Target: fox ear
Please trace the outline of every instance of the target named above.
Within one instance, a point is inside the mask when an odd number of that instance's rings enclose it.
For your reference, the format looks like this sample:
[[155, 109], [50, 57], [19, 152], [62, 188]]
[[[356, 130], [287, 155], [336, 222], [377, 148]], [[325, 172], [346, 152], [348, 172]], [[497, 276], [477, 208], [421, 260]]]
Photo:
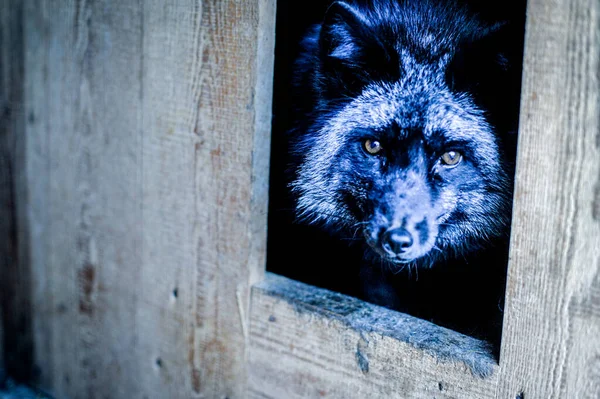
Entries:
[[363, 15], [359, 9], [352, 5], [341, 1], [336, 1], [328, 8], [323, 22], [319, 39], [321, 54], [325, 59], [337, 60], [346, 63], [351, 63], [361, 56], [362, 51], [361, 46], [361, 38], [365, 36], [367, 25]]
[[[319, 46], [324, 75], [327, 87], [336, 93], [355, 92], [365, 85], [376, 72], [378, 79], [384, 79], [389, 66], [393, 70], [398, 70], [397, 56], [394, 51], [388, 51], [384, 43], [385, 32], [372, 26], [366, 13], [355, 5], [342, 1], [335, 1], [327, 11], [321, 29], [319, 39]], [[397, 64], [393, 64], [395, 58]]]

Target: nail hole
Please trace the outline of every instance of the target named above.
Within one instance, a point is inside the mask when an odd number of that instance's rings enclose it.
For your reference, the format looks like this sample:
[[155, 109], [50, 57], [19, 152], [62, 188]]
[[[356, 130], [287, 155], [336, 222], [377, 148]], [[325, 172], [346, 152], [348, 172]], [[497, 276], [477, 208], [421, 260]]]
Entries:
[[173, 297], [176, 298], [178, 297], [178, 288], [174, 288], [172, 292]]

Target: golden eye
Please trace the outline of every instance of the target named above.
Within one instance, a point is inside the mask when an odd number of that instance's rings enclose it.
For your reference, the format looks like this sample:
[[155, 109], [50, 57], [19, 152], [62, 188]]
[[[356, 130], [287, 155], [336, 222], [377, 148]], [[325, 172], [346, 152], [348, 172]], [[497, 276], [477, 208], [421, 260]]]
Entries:
[[376, 140], [367, 139], [363, 142], [363, 146], [365, 150], [368, 154], [375, 155], [379, 153], [382, 149], [381, 143], [380, 142]]
[[460, 163], [462, 159], [462, 155], [458, 152], [454, 151], [449, 151], [445, 153], [440, 157], [442, 163], [448, 166], [454, 166]]

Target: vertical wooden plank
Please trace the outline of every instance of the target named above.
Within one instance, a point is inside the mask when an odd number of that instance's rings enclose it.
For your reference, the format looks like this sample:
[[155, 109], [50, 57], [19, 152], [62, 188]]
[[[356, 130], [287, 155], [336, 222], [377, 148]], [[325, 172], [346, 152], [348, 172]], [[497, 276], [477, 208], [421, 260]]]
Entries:
[[600, 3], [596, 0], [529, 0], [520, 136], [508, 283], [504, 334], [500, 361], [501, 371], [498, 398], [513, 398], [522, 393], [524, 398], [600, 398], [600, 74]]
[[35, 366], [40, 372], [36, 382], [59, 397], [88, 398], [244, 397], [246, 390], [246, 354], [249, 288], [264, 272], [274, 12], [274, 0], [232, 1], [54, 1], [25, 1], [25, 106], [27, 114], [27, 180], [31, 201], [27, 214], [31, 261]]
[[[144, 250], [142, 284], [155, 292], [155, 296], [147, 299], [157, 308], [164, 308], [160, 318], [152, 317], [153, 307], [142, 308], [140, 314], [140, 328], [156, 333], [144, 337], [145, 345], [155, 349], [154, 357], [161, 360], [160, 379], [148, 375], [144, 383], [161, 397], [173, 397], [190, 393], [195, 397], [244, 397], [246, 390], [246, 352], [249, 287], [264, 271], [271, 82], [265, 83], [272, 75], [273, 32], [265, 32], [264, 24], [273, 25], [273, 1], [212, 1], [154, 1], [145, 3], [144, 16], [143, 141]], [[259, 54], [258, 41], [262, 34], [272, 38], [261, 49], [264, 55]], [[178, 381], [166, 386], [165, 380]]]
[[25, 185], [22, 178], [24, 166], [24, 127], [25, 115], [22, 107], [23, 87], [23, 6], [19, 0], [0, 0], [0, 382], [5, 369], [12, 377], [23, 380], [27, 379], [31, 376], [32, 336], [30, 289], [31, 279], [27, 259], [27, 243], [23, 230], [19, 228], [24, 225], [24, 212], [26, 204]]
[[[268, 210], [269, 188], [269, 177], [271, 146], [272, 110], [275, 45], [276, 0], [257, 0], [258, 20], [256, 43], [256, 51], [255, 72], [256, 78], [253, 101], [254, 113], [254, 132], [252, 149], [251, 194], [250, 245], [249, 269], [250, 273], [249, 282], [253, 284], [264, 279], [265, 275], [267, 243], [266, 238], [267, 229], [266, 216]], [[247, 299], [251, 294], [249, 289]]]
[[[7, 271], [13, 262], [13, 247], [8, 245], [11, 234], [14, 210], [12, 204], [13, 196], [11, 192], [12, 180], [8, 172], [13, 159], [12, 133], [8, 126], [11, 113], [10, 103], [8, 97], [8, 74], [7, 67], [12, 66], [7, 60], [10, 54], [7, 50], [11, 31], [8, 19], [13, 17], [13, 10], [10, 3], [6, 0], [1, 0], [0, 5], [0, 77], [1, 81], [0, 88], [0, 293], [7, 289], [6, 284], [8, 277]], [[4, 340], [4, 319], [6, 314], [5, 307], [3, 295], [0, 299], [0, 385], [5, 379]]]
[[142, 128], [140, 120], [142, 13], [138, 2], [86, 1], [27, 1], [25, 11], [26, 52], [25, 57], [25, 102], [28, 115], [27, 138], [27, 176], [31, 197], [29, 211], [33, 288], [35, 363], [40, 372], [37, 383], [60, 397], [90, 398], [101, 397], [125, 397], [139, 391], [139, 335], [144, 333], [136, 328], [135, 319], [144, 289], [137, 284], [142, 270], [141, 242], [141, 142]]
[[30, 366], [37, 365], [40, 372], [35, 381], [43, 382], [45, 386], [50, 387], [50, 374], [53, 369], [49, 349], [53, 334], [49, 327], [51, 315], [50, 310], [53, 306], [53, 298], [47, 288], [50, 284], [49, 278], [50, 272], [46, 257], [46, 231], [51, 231], [47, 223], [47, 200], [49, 171], [44, 158], [47, 154], [45, 127], [40, 122], [44, 116], [42, 112], [46, 110], [44, 94], [51, 95], [46, 89], [49, 71], [43, 67], [46, 63], [47, 40], [44, 36], [49, 30], [42, 24], [41, 10], [37, 9], [36, 4], [23, 2], [24, 60], [24, 74], [27, 69], [27, 75], [24, 79], [24, 95], [23, 112], [30, 114], [25, 126], [25, 134], [23, 179], [28, 191], [28, 201], [26, 205], [26, 225], [19, 226], [19, 230], [23, 232], [32, 244], [28, 250], [29, 261], [27, 265], [31, 287], [31, 304], [32, 322], [37, 328], [32, 328], [34, 351]]

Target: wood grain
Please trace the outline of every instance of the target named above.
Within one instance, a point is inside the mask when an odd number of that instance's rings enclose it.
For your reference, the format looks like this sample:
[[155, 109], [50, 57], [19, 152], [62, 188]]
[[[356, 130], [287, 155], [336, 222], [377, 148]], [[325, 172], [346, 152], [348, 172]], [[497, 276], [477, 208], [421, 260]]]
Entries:
[[35, 383], [60, 397], [85, 398], [108, 397], [112, 398], [243, 397], [246, 390], [246, 331], [250, 284], [259, 279], [264, 268], [268, 164], [264, 157], [269, 148], [270, 83], [258, 74], [272, 75], [273, 1], [148, 1], [142, 2], [94, 1], [25, 1], [25, 107], [31, 116], [27, 125], [27, 182], [31, 198], [28, 216], [33, 294], [34, 362], [39, 374]]
[[521, 392], [525, 398], [600, 398], [600, 74], [600, 2], [593, 0], [530, 0], [528, 11], [520, 135], [513, 220], [513, 225], [506, 305], [505, 324], [500, 362], [501, 370], [497, 398], [513, 398]]
[[[284, 300], [270, 294], [271, 288], [260, 285], [254, 293], [251, 335], [251, 397], [434, 397], [559, 398], [600, 398], [600, 193], [600, 3], [594, 0], [533, 1], [528, 4], [528, 13], [520, 137], [504, 335], [498, 374], [483, 387], [473, 384], [456, 370], [441, 372], [421, 358], [407, 354], [415, 349], [383, 337], [365, 339], [358, 330], [339, 320], [339, 315], [323, 314], [317, 304], [309, 312], [286, 295]], [[361, 360], [354, 354], [363, 352], [360, 342], [374, 343], [377, 349], [368, 358], [386, 366], [386, 370], [361, 376]], [[432, 384], [441, 375], [455, 381], [453, 392], [433, 392]]]
[[136, 314], [143, 287], [138, 285], [141, 268], [141, 166], [140, 151], [142, 131], [139, 120], [141, 26], [137, 8], [106, 2], [50, 2], [28, 1], [25, 8], [26, 62], [25, 105], [31, 116], [27, 128], [27, 176], [31, 199], [29, 214], [32, 266], [35, 364], [39, 371], [36, 383], [59, 397], [122, 397], [127, 393], [136, 392], [141, 365]]
[[[267, 279], [253, 289], [250, 333], [251, 337], [249, 366], [250, 374], [249, 396], [255, 398], [302, 398], [306, 397], [353, 398], [493, 398], [497, 379], [496, 365], [492, 355], [485, 352], [485, 344], [474, 339], [415, 318], [362, 302], [356, 299], [314, 287], [269, 273]], [[471, 362], [489, 364], [491, 375], [484, 378], [473, 375]], [[436, 335], [444, 334], [444, 341], [453, 343], [436, 351]], [[454, 348], [464, 358], [460, 361], [447, 355]], [[466, 347], [473, 348], [470, 353], [460, 351]], [[423, 334], [424, 329], [433, 334]]]
[[272, 276], [250, 292], [250, 285], [262, 279], [264, 267], [274, 11], [274, 0], [148, 1], [143, 2], [0, 0], [0, 214], [0, 233], [16, 239], [0, 242], [2, 321], [6, 364], [18, 352], [32, 356], [21, 360], [23, 375], [34, 375], [36, 384], [62, 398], [294, 397], [503, 398], [592, 398], [600, 397], [600, 4], [595, 0], [533, 0], [529, 2], [518, 162], [504, 334], [500, 364], [489, 378], [474, 377], [464, 362], [451, 361], [379, 327], [359, 328], [342, 309], [367, 309], [370, 305], [325, 294], [319, 304], [300, 301], [307, 287]]
[[24, 226], [27, 202], [27, 189], [24, 178], [25, 161], [23, 156], [25, 139], [24, 132], [26, 116], [23, 107], [23, 75], [24, 71], [23, 38], [23, 6], [19, 0], [0, 0], [0, 381], [3, 367], [15, 378], [25, 380], [31, 377], [33, 370], [31, 362], [32, 350], [31, 287], [31, 279], [28, 261], [28, 248]]
[[[10, 244], [14, 229], [14, 196], [12, 192], [13, 186], [12, 165], [14, 161], [14, 135], [11, 124], [12, 109], [9, 88], [13, 85], [9, 84], [11, 72], [10, 68], [14, 67], [14, 63], [7, 63], [8, 57], [12, 56], [12, 51], [7, 51], [10, 47], [10, 42], [16, 40], [12, 37], [12, 27], [7, 18], [15, 18], [14, 5], [6, 0], [1, 0], [0, 5], [0, 143], [0, 293], [6, 292], [8, 288], [9, 275], [8, 270], [13, 269], [14, 259], [14, 245]], [[0, 294], [0, 385], [5, 379], [5, 344], [4, 319], [8, 317], [7, 310], [8, 305], [4, 296]]]

